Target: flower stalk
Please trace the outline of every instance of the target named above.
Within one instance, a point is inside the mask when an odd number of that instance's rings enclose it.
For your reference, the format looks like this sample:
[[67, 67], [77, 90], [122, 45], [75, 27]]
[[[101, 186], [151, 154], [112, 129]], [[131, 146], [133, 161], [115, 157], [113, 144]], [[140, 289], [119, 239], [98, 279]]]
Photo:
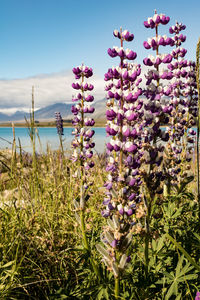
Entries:
[[63, 120], [60, 112], [55, 112], [56, 125], [57, 131], [59, 138], [61, 151], [62, 153], [63, 156], [64, 154], [63, 143], [62, 136], [64, 135]]
[[152, 49], [156, 55], [150, 55], [143, 60], [144, 65], [152, 68], [145, 74], [146, 80], [146, 87], [143, 92], [147, 99], [145, 106], [144, 122], [146, 127], [143, 136], [144, 161], [147, 166], [143, 170], [143, 178], [146, 188], [144, 199], [146, 209], [145, 224], [145, 247], [144, 251], [145, 265], [145, 276], [148, 280], [149, 264], [149, 244], [151, 240], [151, 217], [157, 197], [163, 193], [162, 183], [165, 177], [162, 168], [163, 156], [164, 148], [163, 143], [169, 140], [169, 134], [161, 129], [161, 126], [168, 123], [171, 107], [165, 104], [164, 97], [169, 95], [169, 91], [162, 84], [161, 80], [165, 79], [169, 80], [172, 78], [172, 74], [160, 68], [163, 65], [170, 63], [173, 57], [169, 54], [160, 54], [159, 52], [160, 46], [174, 46], [174, 40], [164, 35], [163, 36], [159, 35], [159, 26], [168, 24], [170, 18], [162, 14], [158, 14], [156, 10], [154, 16], [149, 18], [144, 22], [144, 26], [147, 28], [155, 29], [155, 37], [149, 38], [143, 44], [146, 49]]
[[169, 135], [169, 140], [166, 147], [163, 166], [166, 178], [165, 183], [167, 187], [167, 192], [164, 196], [170, 196], [174, 189], [179, 190], [181, 189], [182, 183], [190, 180], [194, 177], [189, 172], [190, 167], [188, 163], [191, 159], [194, 149], [194, 137], [197, 133], [191, 128], [195, 123], [195, 119], [197, 115], [197, 104], [195, 74], [194, 70], [195, 66], [195, 62], [188, 61], [184, 58], [187, 52], [187, 50], [181, 47], [186, 38], [180, 31], [185, 30], [186, 26], [181, 23], [176, 22], [176, 24], [169, 28], [169, 32], [175, 36], [173, 38], [176, 48], [172, 50], [171, 55], [173, 57], [173, 61], [167, 66], [173, 77], [168, 86], [170, 92], [168, 96], [172, 99], [170, 105], [171, 109], [167, 131]]
[[75, 127], [73, 132], [74, 138], [72, 142], [72, 148], [74, 149], [71, 157], [72, 161], [77, 163], [79, 167], [79, 171], [75, 175], [80, 182], [79, 191], [79, 195], [74, 201], [75, 215], [80, 226], [81, 231], [83, 240], [83, 245], [84, 249], [88, 252], [93, 269], [99, 279], [100, 279], [100, 275], [99, 270], [92, 257], [91, 251], [86, 231], [86, 223], [85, 225], [86, 213], [87, 202], [89, 199], [89, 194], [88, 192], [89, 188], [92, 184], [90, 173], [90, 169], [94, 167], [94, 163], [92, 159], [93, 155], [92, 149], [94, 148], [95, 144], [92, 140], [92, 138], [95, 132], [91, 128], [95, 123], [94, 119], [86, 117], [86, 114], [92, 114], [95, 109], [89, 104], [93, 102], [94, 97], [87, 93], [93, 90], [94, 86], [86, 81], [93, 75], [93, 70], [83, 64], [75, 68], [73, 68], [73, 72], [78, 82], [72, 84], [73, 88], [78, 91], [77, 95], [73, 96], [72, 101], [78, 104], [72, 105], [71, 111], [74, 115], [72, 123]]
[[143, 102], [139, 97], [143, 91], [139, 87], [141, 80], [140, 76], [141, 70], [141, 66], [130, 61], [135, 60], [137, 55], [134, 51], [124, 48], [124, 42], [131, 42], [134, 37], [129, 31], [120, 29], [120, 31], [114, 30], [113, 35], [120, 40], [120, 47], [109, 48], [108, 53], [112, 58], [119, 57], [120, 61], [119, 66], [110, 68], [105, 75], [107, 98], [107, 109], [106, 114], [107, 120], [106, 131], [108, 136], [110, 136], [110, 140], [107, 144], [107, 165], [106, 170], [108, 174], [107, 180], [104, 186], [106, 190], [103, 204], [105, 208], [102, 212], [102, 216], [107, 219], [107, 224], [103, 229], [101, 239], [104, 245], [98, 244], [97, 248], [103, 257], [103, 261], [109, 270], [113, 273], [115, 280], [115, 298], [119, 300], [120, 288], [120, 279], [125, 271], [130, 258], [128, 255], [128, 249], [132, 241], [133, 235], [140, 232], [142, 227], [140, 221], [145, 213], [140, 192], [141, 181], [140, 170], [142, 156], [141, 141], [143, 126], [142, 115], [143, 117]]
[[120, 283], [120, 278], [119, 277], [115, 277], [115, 299], [118, 300], [119, 300], [120, 286], [119, 281]]

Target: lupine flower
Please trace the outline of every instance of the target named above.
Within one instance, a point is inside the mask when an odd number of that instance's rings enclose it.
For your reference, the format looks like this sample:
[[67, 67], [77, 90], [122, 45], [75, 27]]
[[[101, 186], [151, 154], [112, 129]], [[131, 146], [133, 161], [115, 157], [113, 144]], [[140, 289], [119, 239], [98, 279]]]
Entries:
[[92, 185], [92, 181], [90, 179], [90, 170], [94, 167], [94, 163], [92, 159], [93, 155], [93, 150], [95, 143], [91, 140], [95, 132], [90, 127], [94, 125], [95, 123], [94, 119], [87, 116], [87, 114], [91, 115], [95, 110], [91, 103], [93, 102], [94, 98], [89, 92], [93, 90], [94, 86], [92, 84], [88, 83], [86, 79], [90, 78], [93, 74], [93, 70], [90, 68], [82, 64], [82, 65], [77, 67], [72, 70], [78, 82], [72, 84], [72, 87], [77, 90], [77, 94], [73, 96], [73, 102], [78, 103], [73, 105], [72, 106], [71, 110], [74, 115], [74, 120], [73, 118], [72, 123], [75, 127], [72, 133], [74, 136], [72, 143], [73, 152], [71, 157], [72, 161], [77, 163], [78, 170], [74, 176], [78, 178], [79, 184], [79, 194], [74, 201], [75, 216], [82, 232], [83, 246], [90, 256], [90, 261], [94, 271], [99, 278], [100, 276], [96, 264], [91, 255], [90, 249], [90, 245], [88, 241], [85, 229], [87, 228], [85, 221], [86, 203], [89, 198], [88, 190], [90, 185]]
[[197, 292], [196, 295], [195, 300], [200, 300], [200, 292]]
[[75, 127], [73, 132], [74, 136], [74, 140], [72, 142], [72, 148], [74, 149], [72, 155], [72, 161], [76, 162], [77, 161], [80, 165], [80, 200], [79, 204], [75, 199], [75, 205], [76, 209], [84, 210], [86, 202], [85, 200], [86, 196], [86, 187], [88, 187], [89, 181], [88, 182], [89, 170], [94, 166], [94, 162], [92, 161], [93, 153], [92, 149], [93, 149], [95, 145], [92, 139], [94, 132], [90, 127], [94, 126], [95, 122], [93, 118], [87, 117], [86, 118], [87, 114], [91, 115], [95, 109], [91, 105], [95, 97], [88, 93], [93, 90], [94, 86], [86, 81], [86, 79], [92, 77], [93, 73], [92, 69], [84, 65], [73, 68], [74, 77], [80, 81], [72, 84], [72, 87], [77, 90], [77, 94], [73, 98], [73, 102], [76, 102], [76, 104], [72, 105], [71, 110], [74, 115], [74, 120], [73, 118], [72, 123]]
[[158, 30], [160, 25], [166, 25], [169, 21], [171, 19], [163, 14], [157, 14], [156, 10], [154, 16], [144, 22], [145, 27], [148, 28], [155, 29], [155, 37], [151, 38], [144, 42], [144, 46], [147, 50], [152, 48], [156, 53], [156, 56], [150, 55], [143, 60], [143, 63], [147, 66], [151, 67], [145, 75], [147, 88], [144, 90], [144, 94], [148, 100], [145, 105], [145, 120], [147, 128], [145, 130], [143, 135], [144, 139], [143, 149], [144, 147], [144, 159], [146, 163], [150, 165], [149, 170], [144, 169], [143, 175], [152, 200], [156, 193], [161, 193], [162, 191], [161, 184], [164, 179], [164, 175], [159, 167], [160, 167], [163, 159], [163, 155], [164, 147], [158, 143], [159, 141], [163, 142], [167, 142], [169, 138], [168, 132], [164, 132], [160, 127], [163, 125], [168, 124], [172, 109], [170, 103], [166, 103], [166, 97], [168, 97], [172, 90], [171, 86], [164, 86], [162, 82], [164, 80], [170, 80], [174, 77], [172, 71], [167, 69], [166, 65], [171, 63], [173, 57], [172, 54], [161, 54], [159, 50], [161, 46], [174, 46], [175, 40], [165, 35], [159, 35]]
[[[179, 33], [187, 27], [178, 21], [175, 26], [170, 27], [169, 32], [173, 34], [176, 48], [172, 50], [173, 61], [168, 65], [168, 69], [172, 72], [173, 78], [169, 85], [170, 94], [169, 95], [171, 99], [171, 114], [168, 125], [169, 141], [166, 147], [167, 148], [164, 167], [167, 180], [168, 190], [170, 184], [175, 184], [179, 183], [189, 175], [188, 170], [189, 166], [188, 163], [191, 158], [193, 150], [195, 131], [190, 128], [195, 125], [195, 118], [197, 114], [197, 94], [195, 76], [195, 64], [182, 58], [187, 54], [187, 50], [180, 46], [186, 39], [186, 37]], [[187, 172], [183, 170], [186, 166]]]
[[55, 112], [56, 126], [58, 135], [60, 136], [64, 135], [63, 126], [63, 120], [61, 116], [60, 112]]
[[170, 20], [170, 18], [164, 14], [160, 14], [159, 16], [155, 10], [155, 13], [153, 17], [149, 17], [146, 22], [145, 20], [144, 22], [144, 26], [147, 28], [152, 28], [152, 29], [156, 27], [161, 24], [166, 25]]
[[102, 212], [102, 216], [107, 218], [107, 225], [104, 229], [102, 236], [102, 240], [106, 248], [97, 244], [97, 248], [103, 256], [103, 260], [109, 269], [113, 271], [115, 277], [118, 277], [121, 271], [124, 270], [129, 259], [127, 255], [127, 249], [131, 242], [133, 233], [137, 231], [140, 226], [136, 220], [137, 212], [140, 208], [142, 212], [140, 218], [145, 214], [141, 201], [140, 190], [141, 183], [140, 170], [142, 154], [141, 141], [140, 137], [143, 129], [143, 124], [141, 120], [143, 113], [143, 102], [139, 97], [142, 91], [139, 85], [141, 81], [140, 75], [142, 66], [126, 61], [135, 59], [137, 55], [133, 50], [123, 48], [123, 42], [133, 40], [133, 34], [127, 31], [119, 31], [115, 30], [113, 35], [121, 40], [121, 48], [115, 47], [108, 49], [108, 54], [112, 57], [120, 57], [120, 65], [109, 69], [105, 76], [107, 96], [107, 109], [106, 113], [107, 121], [106, 129], [107, 135], [111, 137], [110, 142], [107, 143], [107, 149], [108, 159], [106, 171], [109, 173], [105, 184], [106, 192], [104, 200], [105, 209]]

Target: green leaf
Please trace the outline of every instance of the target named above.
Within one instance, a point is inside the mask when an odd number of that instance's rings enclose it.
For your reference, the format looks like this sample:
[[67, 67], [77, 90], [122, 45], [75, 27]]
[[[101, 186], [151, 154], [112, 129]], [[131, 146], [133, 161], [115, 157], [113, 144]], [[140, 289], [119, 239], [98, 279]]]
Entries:
[[197, 233], [193, 233], [198, 240], [200, 244], [200, 237]]
[[158, 253], [160, 250], [161, 250], [164, 245], [165, 233], [159, 240], [157, 245], [157, 249], [156, 249]]
[[178, 282], [185, 282], [187, 280], [192, 280], [197, 278], [199, 276], [196, 274], [189, 274], [184, 276], [179, 279], [178, 278]]
[[0, 267], [0, 268], [4, 269], [2, 268], [6, 268], [13, 265], [14, 261], [15, 260], [11, 261], [1, 266]]
[[152, 240], [152, 247], [153, 251], [156, 251], [156, 241], [154, 240]]
[[179, 260], [176, 268], [176, 277], [178, 277], [180, 272], [181, 267], [182, 269], [182, 265], [184, 257], [183, 255], [182, 255]]
[[155, 271], [158, 272], [159, 272], [162, 267], [162, 263], [160, 261], [155, 267]]
[[174, 281], [174, 276], [171, 276], [173, 275], [165, 271], [163, 273], [167, 278], [168, 279], [171, 281]]
[[200, 267], [186, 251], [181, 245], [168, 234], [166, 234], [166, 237], [179, 249], [188, 260], [198, 271], [200, 271]]
[[99, 292], [97, 296], [97, 300], [101, 300], [104, 293], [104, 289], [102, 288]]
[[105, 296], [107, 300], [109, 300], [109, 295], [107, 289], [104, 289], [104, 296]]
[[177, 284], [177, 282], [174, 282], [170, 287], [165, 297], [165, 300], [171, 299], [169, 298], [173, 295], [176, 295], [178, 291]]
[[181, 215], [182, 209], [183, 208], [179, 208], [172, 216], [172, 218], [176, 218]]
[[181, 300], [182, 298], [182, 294], [179, 294], [176, 298], [175, 300]]
[[191, 271], [194, 267], [189, 265], [191, 264], [189, 263], [187, 263], [181, 271], [179, 275], [179, 276], [183, 276], [187, 273]]

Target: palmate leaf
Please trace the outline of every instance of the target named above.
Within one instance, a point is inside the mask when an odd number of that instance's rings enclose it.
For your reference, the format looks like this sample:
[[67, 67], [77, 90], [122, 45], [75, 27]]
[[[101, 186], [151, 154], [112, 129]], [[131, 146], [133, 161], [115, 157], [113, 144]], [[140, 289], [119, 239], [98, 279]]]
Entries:
[[182, 293], [180, 293], [176, 298], [175, 300], [181, 300], [182, 298]]
[[169, 298], [173, 295], [177, 295], [178, 293], [178, 285], [176, 281], [175, 281], [170, 287], [165, 297], [165, 300], [171, 299]]
[[189, 265], [191, 264], [188, 262], [179, 272], [178, 274], [176, 271], [176, 276], [178, 277], [179, 276], [180, 277], [194, 269], [194, 267]]
[[158, 239], [158, 241], [154, 240], [152, 242], [152, 247], [153, 251], [155, 251], [158, 255], [158, 253], [162, 248], [164, 246], [165, 234], [163, 234], [161, 238]]
[[188, 260], [192, 266], [193, 265], [198, 271], [200, 271], [200, 267], [187, 252], [181, 245], [168, 234], [166, 234], [166, 237], [179, 249]]
[[171, 202], [168, 203], [164, 205], [164, 210], [167, 217], [171, 219], [175, 219], [181, 215], [183, 208], [184, 207], [177, 208], [176, 203], [174, 202], [169, 203]]
[[157, 246], [156, 251], [159, 252], [162, 248], [164, 246], [164, 242], [165, 236], [164, 234], [159, 240]]
[[178, 282], [185, 282], [187, 280], [191, 280], [196, 279], [198, 275], [196, 274], [188, 274], [190, 275], [185, 275], [180, 278], [177, 279]]
[[171, 299], [169, 298], [173, 295], [176, 295], [178, 300], [180, 296], [179, 285], [180, 283], [184, 283], [184, 285], [187, 280], [192, 280], [197, 278], [198, 275], [196, 274], [186, 274], [188, 273], [194, 269], [195, 268], [189, 264], [191, 263], [187, 262], [183, 267], [184, 257], [184, 255], [182, 255], [179, 260], [177, 264], [176, 271], [175, 273], [171, 272], [169, 273], [165, 271], [163, 272], [164, 276], [165, 277], [155, 283], [160, 284], [166, 285], [165, 284], [165, 283], [170, 284], [172, 285], [169, 288], [165, 297], [166, 300]]
[[176, 269], [176, 277], [178, 277], [181, 269], [182, 267], [184, 256], [182, 255], [178, 261]]
[[174, 281], [174, 275], [171, 271], [171, 273], [169, 273], [165, 271], [162, 273], [166, 276], [165, 281], [169, 283]]

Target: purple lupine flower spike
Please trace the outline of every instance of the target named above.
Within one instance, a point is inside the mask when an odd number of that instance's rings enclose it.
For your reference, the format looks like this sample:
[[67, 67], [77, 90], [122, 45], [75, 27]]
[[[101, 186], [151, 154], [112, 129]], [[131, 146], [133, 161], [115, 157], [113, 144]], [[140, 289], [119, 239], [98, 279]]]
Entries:
[[197, 291], [195, 298], [195, 300], [200, 300], [200, 292]]
[[60, 112], [55, 112], [56, 126], [58, 135], [60, 136], [64, 135], [63, 122], [63, 120], [61, 116]]
[[195, 118], [197, 114], [197, 103], [198, 99], [196, 96], [197, 91], [196, 88], [196, 83], [194, 74], [195, 72], [195, 64], [189, 62], [184, 58], [187, 52], [187, 50], [182, 47], [182, 43], [186, 40], [186, 36], [179, 33], [187, 27], [181, 23], [176, 22], [174, 26], [170, 27], [169, 32], [174, 35], [172, 39], [174, 40], [175, 48], [172, 50], [171, 55], [173, 57], [173, 61], [167, 66], [173, 76], [171, 81], [167, 88], [169, 92], [166, 95], [170, 96], [171, 100], [168, 132], [169, 136], [169, 141], [166, 146], [167, 153], [167, 157], [164, 167], [168, 186], [175, 184], [180, 184], [187, 177], [193, 176], [190, 166], [188, 164], [192, 157], [195, 133], [191, 128], [195, 123]]
[[88, 187], [87, 176], [89, 174], [89, 170], [94, 166], [94, 162], [92, 161], [93, 153], [92, 148], [94, 148], [95, 144], [92, 140], [92, 138], [95, 132], [91, 128], [95, 123], [94, 119], [87, 116], [87, 114], [92, 114], [95, 109], [91, 105], [95, 97], [88, 93], [93, 90], [94, 86], [86, 80], [93, 75], [93, 70], [85, 65], [82, 65], [72, 69], [76, 79], [79, 79], [79, 82], [73, 83], [72, 86], [75, 90], [78, 90], [76, 95], [72, 98], [76, 99], [76, 104], [72, 105], [71, 110], [74, 115], [72, 122], [75, 127], [74, 133], [74, 139], [72, 142], [73, 153], [71, 158], [73, 162], [79, 161], [80, 165], [81, 186], [80, 187], [81, 194], [80, 199], [80, 203], [77, 204], [76, 200], [76, 208], [79, 210], [85, 210], [85, 195], [84, 191], [86, 186]]
[[[149, 172], [144, 171], [144, 176], [146, 187], [150, 193], [152, 200], [156, 194], [158, 195], [162, 192], [163, 182], [165, 178], [165, 174], [162, 167], [163, 159], [163, 153], [164, 149], [158, 142], [166, 143], [169, 139], [169, 134], [167, 130], [165, 131], [161, 129], [161, 125], [167, 125], [172, 114], [172, 106], [167, 97], [171, 94], [172, 87], [169, 85], [164, 86], [162, 82], [168, 80], [168, 81], [173, 80], [173, 74], [172, 70], [167, 69], [167, 65], [171, 64], [173, 58], [173, 54], [160, 54], [160, 47], [170, 46], [173, 47], [176, 43], [175, 39], [164, 35], [159, 35], [159, 26], [166, 25], [169, 21], [171, 19], [163, 14], [159, 14], [155, 11], [155, 15], [144, 22], [144, 26], [147, 28], [155, 29], [155, 36], [147, 39], [144, 43], [144, 47], [147, 49], [153, 48], [151, 49], [155, 51], [155, 55], [150, 55], [143, 60], [144, 65], [150, 67], [145, 75], [147, 88], [143, 91], [147, 99], [144, 106], [145, 108], [145, 112], [144, 116], [147, 127], [144, 132], [144, 157], [146, 164], [149, 164]], [[163, 69], [160, 69], [162, 65]]]
[[[107, 120], [106, 131], [108, 136], [110, 136], [110, 140], [107, 144], [107, 150], [108, 158], [106, 170], [108, 173], [107, 180], [104, 185], [106, 189], [106, 195], [110, 201], [104, 201], [105, 208], [101, 215], [108, 219], [108, 224], [103, 233], [103, 237], [107, 250], [99, 244], [97, 248], [103, 256], [107, 266], [113, 270], [114, 276], [117, 276], [124, 269], [126, 264], [129, 259], [127, 259], [126, 252], [132, 240], [132, 231], [136, 231], [138, 227], [135, 217], [138, 216], [137, 210], [141, 210], [140, 218], [145, 214], [140, 196], [140, 187], [141, 183], [140, 170], [142, 154], [141, 143], [141, 136], [143, 128], [143, 101], [139, 98], [142, 92], [140, 85], [141, 80], [140, 76], [141, 72], [141, 66], [130, 61], [135, 59], [137, 54], [130, 49], [124, 49], [123, 44], [125, 41], [129, 42], [133, 40], [134, 36], [128, 30], [121, 31], [115, 30], [113, 35], [121, 40], [121, 47], [108, 48], [108, 54], [112, 57], [119, 57], [120, 61], [119, 66], [110, 68], [105, 75], [107, 98], [107, 107], [106, 116]], [[124, 230], [122, 235], [120, 230]]]

